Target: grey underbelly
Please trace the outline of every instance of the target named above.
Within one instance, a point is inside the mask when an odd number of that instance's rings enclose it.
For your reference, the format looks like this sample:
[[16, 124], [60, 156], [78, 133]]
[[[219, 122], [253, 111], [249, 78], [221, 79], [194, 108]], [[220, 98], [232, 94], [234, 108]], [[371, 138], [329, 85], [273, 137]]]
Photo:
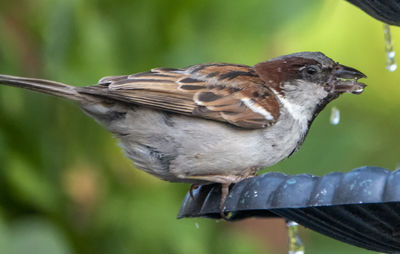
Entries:
[[107, 116], [102, 119], [91, 112], [88, 113], [104, 125], [118, 137], [127, 156], [134, 162], [135, 166], [162, 179], [175, 182], [192, 182], [196, 181], [182, 179], [182, 176], [221, 175], [236, 175], [250, 167], [268, 167], [288, 156], [288, 147], [295, 148], [298, 137], [292, 136], [293, 128], [289, 124], [287, 128], [280, 126], [269, 127], [268, 131], [263, 129], [257, 130], [247, 130], [223, 123], [187, 116], [179, 115], [141, 107], [133, 107], [128, 110], [122, 107], [110, 109]]

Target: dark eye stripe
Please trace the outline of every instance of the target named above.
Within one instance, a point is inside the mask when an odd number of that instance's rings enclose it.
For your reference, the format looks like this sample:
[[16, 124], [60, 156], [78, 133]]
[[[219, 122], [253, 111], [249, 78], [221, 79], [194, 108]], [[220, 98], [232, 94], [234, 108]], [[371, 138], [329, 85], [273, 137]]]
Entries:
[[317, 69], [313, 67], [307, 67], [306, 70], [307, 73], [311, 75], [316, 73], [317, 71]]

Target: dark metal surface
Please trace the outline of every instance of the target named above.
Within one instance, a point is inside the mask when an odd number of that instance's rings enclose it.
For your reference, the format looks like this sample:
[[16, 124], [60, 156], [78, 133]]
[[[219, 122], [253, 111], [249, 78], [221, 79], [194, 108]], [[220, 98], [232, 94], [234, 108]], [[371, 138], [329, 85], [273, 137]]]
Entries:
[[371, 16], [375, 18], [388, 24], [393, 25], [400, 26], [400, 0], [346, 0], [349, 2], [358, 7]]
[[[304, 174], [291, 176], [281, 173], [267, 173], [238, 183], [233, 186], [225, 203], [225, 211], [230, 213], [229, 220], [237, 220], [249, 217], [280, 217], [295, 221], [302, 225], [321, 233], [347, 243], [371, 250], [382, 252], [392, 252], [400, 250], [400, 171], [393, 171], [376, 167], [362, 167], [347, 173], [334, 172], [321, 177]], [[220, 218], [219, 212], [220, 186], [216, 184], [201, 187], [193, 192], [193, 199], [187, 194], [177, 218], [192, 217]]]

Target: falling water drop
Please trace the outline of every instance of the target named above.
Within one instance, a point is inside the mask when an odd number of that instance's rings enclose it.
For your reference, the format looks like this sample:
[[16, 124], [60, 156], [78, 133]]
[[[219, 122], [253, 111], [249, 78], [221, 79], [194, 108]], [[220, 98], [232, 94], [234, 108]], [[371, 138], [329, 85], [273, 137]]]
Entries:
[[391, 36], [390, 30], [390, 26], [386, 24], [384, 24], [384, 36], [385, 42], [386, 62], [386, 68], [390, 71], [392, 72], [396, 70], [397, 69], [397, 65], [395, 61], [395, 52], [393, 46], [393, 42]]
[[289, 254], [304, 254], [304, 246], [298, 234], [298, 223], [297, 223], [293, 221], [288, 221], [287, 224], [288, 231], [289, 245]]
[[340, 122], [340, 112], [338, 108], [336, 107], [332, 107], [331, 112], [330, 119], [330, 123], [333, 125], [338, 125]]

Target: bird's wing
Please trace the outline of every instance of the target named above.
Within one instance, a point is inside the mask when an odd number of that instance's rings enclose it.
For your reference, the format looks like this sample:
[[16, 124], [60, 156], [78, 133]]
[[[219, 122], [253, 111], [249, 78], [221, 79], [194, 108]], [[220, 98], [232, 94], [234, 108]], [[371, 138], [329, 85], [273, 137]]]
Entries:
[[267, 127], [275, 123], [279, 117], [279, 104], [277, 98], [258, 76], [252, 67], [242, 65], [224, 64], [204, 64], [191, 66], [183, 69], [159, 68], [153, 69], [149, 72], [140, 73], [132, 75], [118, 76], [111, 76], [102, 78], [97, 85], [82, 88], [79, 92], [89, 94], [98, 95], [125, 102], [138, 104], [172, 112], [226, 122], [244, 128], [254, 129]]

